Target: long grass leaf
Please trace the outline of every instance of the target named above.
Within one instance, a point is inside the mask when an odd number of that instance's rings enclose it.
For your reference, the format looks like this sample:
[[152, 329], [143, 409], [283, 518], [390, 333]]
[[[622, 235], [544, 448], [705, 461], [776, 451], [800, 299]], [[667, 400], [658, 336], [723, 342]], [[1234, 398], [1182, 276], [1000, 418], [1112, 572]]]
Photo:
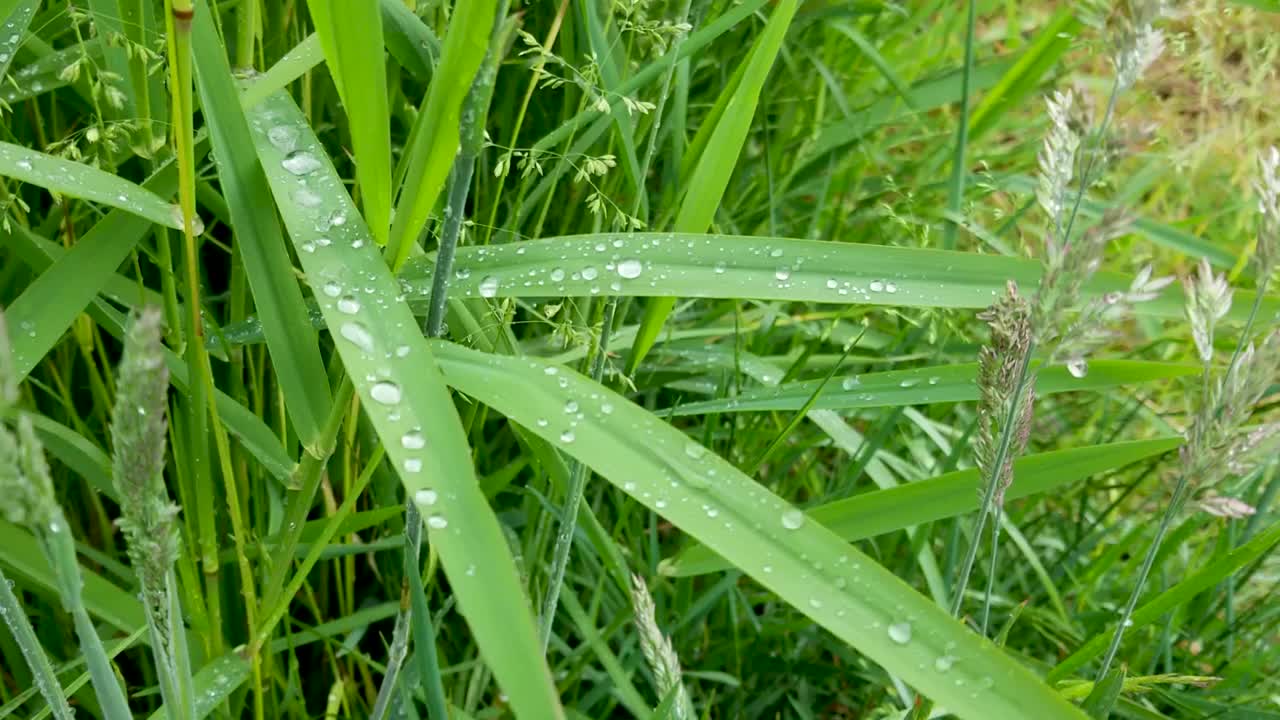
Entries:
[[430, 344], [449, 384], [493, 408], [583, 462], [639, 502], [708, 545], [815, 622], [963, 718], [1022, 718], [1030, 706], [1043, 718], [1079, 718], [1082, 714], [988, 641], [973, 634], [872, 559], [849, 547], [839, 536], [814, 521], [688, 437], [617, 394], [568, 369], [531, 360], [494, 356], [438, 341]]
[[274, 209], [262, 200], [269, 196], [269, 186], [255, 156], [244, 151], [252, 142], [228, 63], [210, 13], [197, 13], [193, 26], [193, 56], [204, 121], [208, 129], [222, 194], [226, 198], [238, 249], [265, 338], [288, 413], [304, 445], [315, 445], [332, 400], [325, 368], [320, 355], [317, 335], [311, 325]]
[[[559, 718], [561, 712], [547, 666], [537, 643], [532, 616], [503, 533], [476, 480], [463, 429], [430, 350], [407, 306], [398, 297], [398, 288], [343, 187], [297, 107], [287, 95], [277, 94], [258, 106], [252, 114], [254, 142], [309, 281], [317, 288], [323, 314], [335, 332], [337, 348], [372, 424], [381, 438], [410, 500], [419, 505], [458, 602], [481, 651], [518, 714], [533, 718]], [[274, 128], [289, 127], [298, 133], [297, 153], [306, 153], [315, 166], [309, 173], [298, 175], [283, 167], [287, 156], [269, 140]], [[324, 198], [316, 208], [297, 203], [291, 199], [300, 186]], [[336, 213], [344, 220], [332, 223]]]

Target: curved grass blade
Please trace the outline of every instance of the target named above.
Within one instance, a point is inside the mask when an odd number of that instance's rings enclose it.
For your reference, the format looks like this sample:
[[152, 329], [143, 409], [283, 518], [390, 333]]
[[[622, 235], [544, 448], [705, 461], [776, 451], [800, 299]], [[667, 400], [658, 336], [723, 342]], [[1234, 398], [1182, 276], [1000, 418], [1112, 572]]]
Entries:
[[[939, 250], [781, 238], [682, 233], [603, 233], [551, 238], [506, 245], [461, 247], [457, 253], [450, 297], [665, 296], [760, 299], [909, 307], [986, 308], [1012, 279], [1027, 293], [1038, 286], [1042, 264], [1035, 260]], [[425, 308], [433, 266], [427, 258], [410, 261], [401, 276], [412, 305]], [[1180, 288], [1169, 287], [1157, 299], [1137, 305], [1136, 313], [1165, 318], [1183, 318], [1183, 300]], [[1128, 288], [1131, 278], [1116, 273], [1098, 272], [1083, 292], [1097, 294]], [[1239, 291], [1230, 319], [1243, 320], [1253, 294]], [[1260, 310], [1262, 318], [1280, 314], [1280, 298], [1267, 297]]]
[[[814, 406], [825, 409], [845, 409], [875, 407], [891, 407], [949, 402], [970, 402], [978, 399], [976, 362], [932, 367], [844, 376], [825, 385]], [[1060, 365], [1042, 369], [1037, 376], [1036, 390], [1037, 396], [1076, 391], [1097, 390], [1136, 383], [1194, 375], [1203, 371], [1196, 364], [1122, 360], [1099, 360], [1090, 363], [1087, 376], [1076, 378]], [[789, 383], [772, 388], [748, 390], [735, 397], [684, 404], [671, 409], [672, 414], [682, 416], [710, 413], [801, 409], [823, 381], [810, 380]]]
[[[504, 535], [475, 478], [465, 434], [430, 349], [408, 307], [399, 299], [395, 282], [316, 138], [289, 96], [278, 92], [251, 112], [254, 142], [292, 239], [330, 327], [336, 328], [335, 343], [373, 427], [378, 433], [411, 501], [418, 504], [459, 604], [483, 656], [520, 717], [559, 718], [562, 714], [549, 671], [536, 637], [532, 615]], [[270, 140], [282, 127], [296, 132], [296, 149], [286, 154]], [[292, 201], [293, 196], [302, 188], [323, 200], [314, 207]], [[305, 156], [310, 171], [298, 174], [286, 168]]]
[[209, 133], [222, 193], [227, 201], [232, 226], [249, 285], [287, 411], [303, 444], [310, 447], [317, 443], [332, 400], [315, 330], [311, 327], [306, 308], [273, 208], [262, 200], [269, 196], [269, 186], [255, 156], [244, 152], [252, 143], [223, 46], [220, 42], [211, 13], [197, 13], [192, 27], [193, 58], [204, 121]]
[[18, 0], [12, 3], [6, 3], [7, 8], [0, 8], [0, 27], [4, 28], [0, 35], [0, 78], [4, 78], [12, 61], [16, 56], [19, 47], [39, 4], [39, 0]]
[[447, 179], [459, 146], [461, 107], [487, 51], [495, 14], [495, 3], [491, 2], [460, 3], [450, 19], [443, 45], [442, 54], [414, 131], [415, 140], [408, 149], [409, 167], [400, 189], [388, 244], [391, 249], [392, 268], [398, 270], [409, 256], [411, 246], [415, 243]]
[[94, 167], [70, 161], [7, 142], [0, 142], [0, 174], [63, 195], [93, 202], [119, 209], [160, 225], [175, 229], [182, 228], [181, 214], [177, 207], [153, 192], [120, 177]]
[[325, 60], [318, 35], [311, 34], [296, 45], [264, 73], [251, 82], [241, 95], [240, 102], [245, 109], [251, 108], [276, 91], [282, 89]]
[[[846, 541], [859, 540], [971, 512], [978, 508], [979, 500], [976, 490], [981, 478], [975, 468], [943, 474], [929, 479], [862, 494], [815, 507], [807, 511], [808, 517], [828, 528]], [[1150, 440], [1123, 442], [1035, 454], [1019, 458], [1015, 463], [1016, 481], [1008, 490], [1007, 498], [1011, 500], [1053, 491], [1071, 483], [1167, 452], [1179, 446], [1181, 438], [1172, 437]], [[679, 577], [697, 575], [729, 569], [731, 565], [704, 545], [692, 545], [662, 563], [663, 574]]]
[[1025, 97], [1039, 85], [1041, 79], [1070, 48], [1081, 25], [1074, 8], [1064, 7], [1039, 32], [1036, 39], [981, 100], [974, 109], [969, 119], [969, 138], [976, 139], [990, 130], [1007, 111], [1020, 106]]
[[[777, 2], [768, 22], [751, 52], [740, 82], [730, 89], [731, 95], [699, 159], [674, 222], [675, 232], [706, 232], [711, 226], [747, 137], [764, 85], [782, 45], [798, 6], [798, 0], [783, 0]], [[657, 339], [675, 303], [675, 297], [660, 297], [647, 305], [627, 363], [627, 373], [633, 373]]]
[[820, 625], [963, 718], [1021, 718], [1034, 706], [1040, 718], [1078, 718], [1082, 715], [1026, 669], [983, 638], [978, 637], [873, 560], [848, 546], [841, 538], [750, 479], [728, 463], [624, 397], [566, 368], [537, 361], [489, 355], [437, 340], [430, 345], [449, 384], [498, 411], [583, 462], [645, 506], [702, 541]]

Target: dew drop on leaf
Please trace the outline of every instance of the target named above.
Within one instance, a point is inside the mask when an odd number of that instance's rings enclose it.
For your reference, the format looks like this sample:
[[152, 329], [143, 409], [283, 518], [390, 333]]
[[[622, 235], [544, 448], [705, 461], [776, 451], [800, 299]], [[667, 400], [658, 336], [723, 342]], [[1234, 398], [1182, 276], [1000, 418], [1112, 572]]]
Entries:
[[1087, 361], [1081, 358], [1078, 358], [1067, 361], [1066, 365], [1068, 372], [1074, 377], [1078, 379], [1084, 378], [1087, 375], [1088, 369]]
[[415, 450], [424, 448], [426, 443], [425, 437], [421, 431], [417, 430], [413, 430], [402, 435], [401, 440], [402, 447], [406, 449]]
[[437, 515], [432, 515], [427, 518], [426, 522], [429, 527], [433, 529], [443, 529], [448, 527], [448, 520], [443, 515], [435, 514]]
[[798, 529], [803, 525], [805, 518], [804, 513], [797, 509], [791, 509], [784, 512], [781, 516], [781, 523], [784, 528], [790, 530], [794, 530]]
[[388, 381], [381, 381], [374, 384], [370, 390], [370, 395], [375, 401], [385, 405], [395, 405], [400, 402], [402, 393], [400, 388], [396, 383]]
[[438, 499], [438, 495], [436, 491], [429, 489], [422, 489], [415, 492], [414, 496], [414, 500], [417, 504], [429, 506], [434, 505]]
[[494, 276], [486, 276], [481, 281], [478, 289], [481, 296], [487, 298], [495, 297], [499, 288], [499, 280]]
[[340, 333], [342, 337], [353, 344], [358, 348], [366, 352], [372, 352], [373, 348], [373, 336], [365, 326], [357, 322], [347, 322], [342, 325], [340, 329]]
[[911, 642], [912, 636], [912, 625], [908, 622], [904, 621], [902, 622], [894, 623], [888, 626], [887, 631], [889, 638], [894, 642], [900, 645], [905, 645]]
[[281, 166], [290, 173], [300, 176], [314, 172], [322, 166], [321, 162], [313, 155], [306, 151], [292, 151], [281, 162]]
[[632, 279], [639, 277], [643, 270], [642, 263], [637, 259], [627, 259], [618, 263], [617, 268], [617, 274], [623, 278]]

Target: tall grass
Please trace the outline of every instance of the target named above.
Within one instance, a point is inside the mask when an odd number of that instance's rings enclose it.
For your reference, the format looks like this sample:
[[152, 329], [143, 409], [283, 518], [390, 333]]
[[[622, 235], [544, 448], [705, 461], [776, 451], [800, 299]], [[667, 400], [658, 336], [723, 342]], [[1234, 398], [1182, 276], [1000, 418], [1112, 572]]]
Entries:
[[559, 0], [544, 2], [334, 2], [93, 0], [87, 4], [0, 0], [0, 618], [0, 717], [961, 717], [966, 718], [1267, 716], [1277, 697], [1275, 575], [1280, 300], [1271, 287], [1280, 246], [1277, 132], [1266, 122], [1275, 14], [1242, 6], [1215, 17], [1147, 2], [854, 4], [752, 0]]

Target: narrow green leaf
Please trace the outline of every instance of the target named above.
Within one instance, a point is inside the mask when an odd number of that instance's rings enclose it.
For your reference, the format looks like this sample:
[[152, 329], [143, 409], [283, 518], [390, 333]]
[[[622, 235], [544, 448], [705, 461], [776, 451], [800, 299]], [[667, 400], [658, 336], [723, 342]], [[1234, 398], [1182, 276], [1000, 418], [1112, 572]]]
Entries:
[[157, 224], [176, 229], [182, 226], [180, 210], [154, 192], [108, 172], [85, 164], [70, 161], [7, 142], [0, 142], [0, 174], [66, 196], [94, 202], [118, 209]]
[[1061, 9], [1039, 32], [1034, 40], [976, 106], [969, 118], [969, 137], [975, 139], [992, 129], [1007, 111], [1021, 106], [1024, 99], [1039, 86], [1041, 79], [1071, 47], [1080, 23], [1073, 8], [1069, 6]]
[[[847, 541], [859, 540], [975, 511], [979, 505], [978, 489], [981, 477], [975, 468], [943, 474], [929, 479], [866, 493], [818, 506], [807, 511], [808, 516]], [[1075, 482], [1172, 450], [1181, 443], [1178, 437], [1133, 441], [1047, 452], [1022, 457], [1015, 461], [1015, 481], [1008, 490], [1007, 498], [1012, 500], [1053, 491]], [[663, 573], [674, 576], [690, 576], [728, 569], [731, 565], [703, 545], [692, 545], [663, 563]]]
[[[684, 233], [702, 233], [709, 229], [726, 190], [749, 131], [765, 83], [798, 7], [798, 0], [780, 0], [754, 47], [740, 83], [735, 87], [689, 181], [689, 187], [674, 222], [674, 231]], [[627, 372], [633, 372], [656, 341], [675, 303], [674, 297], [662, 297], [648, 304], [627, 364]]]
[[[255, 108], [251, 116], [254, 143], [309, 281], [317, 288], [321, 310], [335, 333], [336, 346], [370, 420], [381, 439], [411, 501], [418, 503], [455, 595], [482, 654], [520, 717], [559, 718], [562, 712], [535, 634], [532, 614], [503, 533], [476, 480], [465, 435], [431, 351], [408, 307], [398, 299], [399, 289], [319, 143], [290, 97], [280, 92]], [[270, 140], [272, 128], [296, 129], [295, 155], [287, 155]], [[310, 171], [299, 174], [285, 168], [286, 156], [296, 158], [304, 152]], [[319, 205], [299, 204], [291, 198], [302, 188], [323, 198]], [[345, 218], [339, 224], [331, 221], [336, 213]]]
[[273, 207], [263, 201], [271, 192], [256, 157], [243, 151], [253, 143], [211, 12], [196, 12], [192, 34], [194, 66], [204, 121], [210, 137], [221, 190], [226, 199], [237, 246], [245, 272], [287, 411], [303, 444], [311, 447], [317, 442], [332, 401], [325, 367], [320, 355], [317, 334], [310, 324], [308, 315]]
[[1093, 720], [1106, 720], [1111, 717], [1112, 710], [1119, 698], [1124, 687], [1126, 674], [1124, 666], [1109, 671], [1104, 678], [1097, 682], [1082, 704], [1082, 708]]
[[[917, 405], [945, 402], [966, 402], [978, 400], [979, 390], [976, 383], [978, 368], [976, 362], [838, 377], [824, 387], [815, 407], [827, 409], [844, 409]], [[1201, 366], [1191, 363], [1172, 363], [1120, 360], [1101, 360], [1090, 363], [1088, 373], [1083, 377], [1074, 377], [1061, 365], [1044, 368], [1037, 376], [1036, 395], [1043, 396], [1064, 392], [1097, 390], [1136, 383], [1194, 375], [1202, 372]], [[735, 397], [684, 404], [672, 409], [673, 415], [694, 415], [710, 413], [800, 409], [820, 384], [820, 379], [783, 384], [777, 387], [748, 390]]]
[[273, 93], [282, 89], [324, 61], [323, 51], [318, 35], [312, 34], [296, 45], [269, 69], [250, 83], [244, 90], [239, 100], [244, 108], [251, 108]]
[[[485, 354], [435, 340], [430, 345], [450, 385], [493, 408], [587, 465], [645, 506], [703, 542], [814, 621], [962, 718], [1023, 718], [1028, 707], [1035, 707], [1039, 718], [1078, 718], [1082, 715], [1026, 669], [983, 638], [978, 637], [880, 565], [743, 474], [733, 466], [627, 399], [567, 368], [536, 361]], [[577, 403], [573, 413], [566, 413], [566, 402]]]
[[495, 2], [468, 2], [457, 5], [450, 20], [439, 65], [432, 81], [414, 133], [417, 139], [410, 147], [409, 169], [400, 189], [388, 244], [392, 260], [392, 268], [398, 270], [409, 256], [411, 246], [416, 242], [447, 179], [460, 142], [460, 114], [462, 105], [487, 51], [495, 14]]
[[391, 149], [387, 86], [383, 47], [382, 11], [377, 3], [366, 0], [309, 0], [308, 6], [348, 120], [364, 217], [379, 245], [386, 245], [390, 224], [391, 202]]
[[17, 54], [18, 49], [26, 33], [39, 4], [39, 0], [12, 0], [0, 6], [0, 26], [3, 30], [0, 34], [0, 78], [4, 78], [10, 66]]

